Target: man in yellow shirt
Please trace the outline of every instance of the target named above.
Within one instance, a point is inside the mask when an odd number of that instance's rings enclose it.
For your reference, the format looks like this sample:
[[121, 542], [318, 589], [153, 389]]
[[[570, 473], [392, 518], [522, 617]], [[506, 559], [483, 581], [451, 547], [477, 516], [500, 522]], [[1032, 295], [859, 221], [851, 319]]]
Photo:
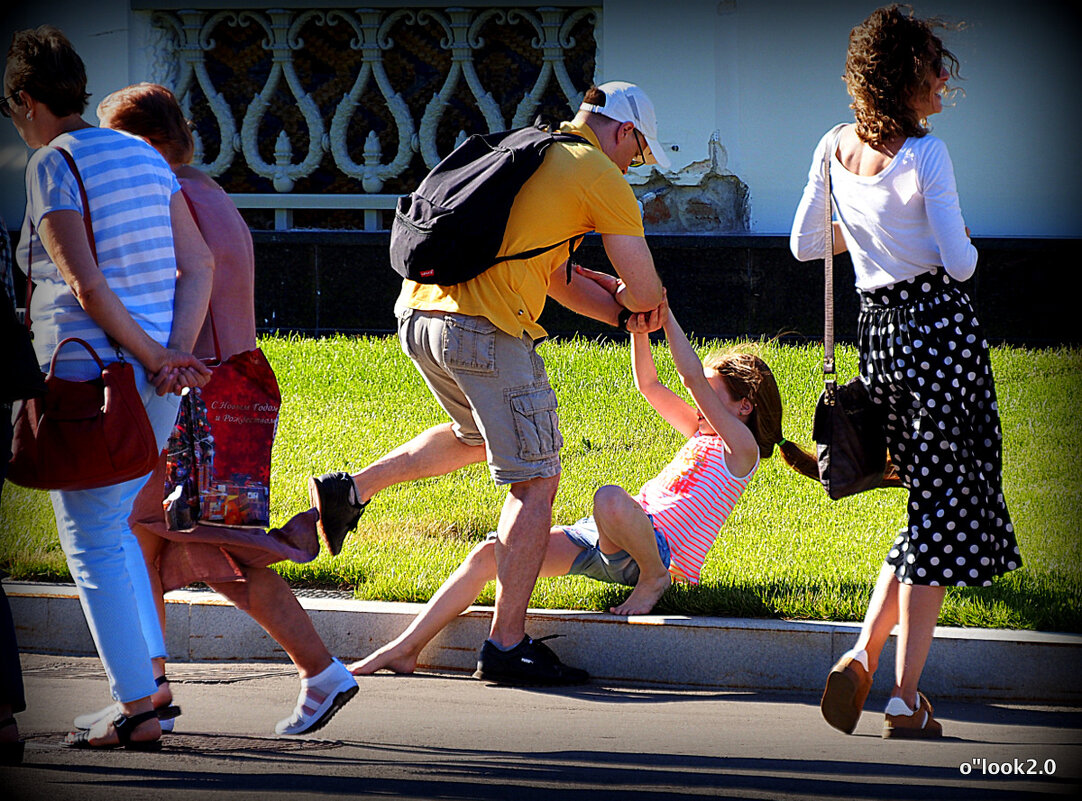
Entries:
[[623, 327], [630, 313], [653, 311], [662, 301], [662, 287], [646, 242], [637, 200], [624, 175], [630, 166], [669, 163], [658, 141], [653, 105], [641, 88], [625, 82], [611, 82], [589, 89], [575, 117], [559, 130], [580, 135], [586, 142], [555, 142], [547, 148], [543, 163], [515, 197], [499, 255], [509, 255], [596, 231], [621, 281], [613, 294], [573, 271], [567, 281], [567, 250], [561, 246], [531, 258], [500, 262], [470, 281], [451, 286], [420, 284], [405, 279], [396, 306], [401, 343], [452, 422], [434, 426], [353, 475], [332, 472], [309, 480], [310, 499], [321, 515], [317, 529], [333, 555], [339, 552], [347, 532], [354, 529], [367, 503], [379, 490], [402, 482], [441, 475], [487, 459], [494, 482], [510, 487], [498, 527], [496, 607], [489, 638], [482, 647], [476, 677], [507, 684], [575, 684], [589, 680], [585, 671], [564, 665], [548, 647], [525, 634], [525, 613], [544, 554], [560, 472], [557, 402], [536, 347], [547, 335], [538, 320], [548, 297], [585, 316]]

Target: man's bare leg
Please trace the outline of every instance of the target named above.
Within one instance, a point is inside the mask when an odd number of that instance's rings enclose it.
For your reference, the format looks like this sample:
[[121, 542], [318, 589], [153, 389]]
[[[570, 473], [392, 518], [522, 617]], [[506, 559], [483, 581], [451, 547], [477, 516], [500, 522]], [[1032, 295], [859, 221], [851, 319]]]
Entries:
[[495, 555], [497, 571], [496, 604], [489, 639], [500, 648], [511, 648], [525, 639], [525, 616], [529, 601], [544, 558], [551, 528], [552, 506], [559, 480], [559, 475], [549, 478], [542, 478], [511, 484], [501, 513]]
[[390, 452], [352, 476], [360, 504], [365, 503], [380, 490], [404, 482], [445, 475], [468, 465], [484, 461], [487, 455], [483, 445], [470, 445], [458, 439], [453, 432], [451, 423], [444, 423], [430, 428]]
[[594, 495], [594, 517], [599, 533], [599, 546], [603, 553], [614, 553], [624, 549], [639, 566], [639, 578], [630, 596], [621, 604], [609, 609], [613, 614], [622, 615], [648, 614], [671, 584], [671, 577], [660, 556], [653, 525], [638, 503], [621, 487], [609, 485], [600, 488]]
[[[394, 640], [367, 657], [350, 665], [349, 669], [356, 675], [368, 675], [383, 668], [398, 673], [413, 673], [422, 650], [436, 635], [472, 604], [488, 582], [496, 579], [495, 542], [488, 540], [474, 547], [463, 563], [443, 584], [405, 631]], [[540, 571], [541, 576], [566, 575], [575, 559], [582, 550], [568, 539], [562, 528], [557, 527], [550, 530], [549, 542]]]

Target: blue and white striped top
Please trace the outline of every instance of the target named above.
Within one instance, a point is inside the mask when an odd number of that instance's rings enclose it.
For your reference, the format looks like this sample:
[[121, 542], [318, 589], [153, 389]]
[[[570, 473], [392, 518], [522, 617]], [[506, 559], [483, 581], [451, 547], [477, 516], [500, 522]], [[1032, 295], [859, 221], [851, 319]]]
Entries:
[[[176, 272], [176, 263], [170, 213], [171, 196], [181, 188], [171, 169], [156, 150], [137, 137], [110, 129], [87, 128], [63, 134], [33, 154], [26, 169], [27, 207], [16, 257], [25, 273], [31, 242], [33, 250], [32, 272], [34, 288], [31, 304], [35, 350], [44, 370], [58, 342], [71, 335], [87, 340], [106, 364], [117, 358], [103, 331], [81, 307], [37, 236], [42, 217], [53, 211], [68, 209], [82, 213], [82, 203], [76, 179], [56, 146], [64, 147], [74, 158], [86, 187], [99, 264], [108, 284], [139, 325], [159, 344], [167, 345], [172, 325]], [[96, 373], [90, 356], [82, 347], [68, 346], [57, 361], [66, 368], [60, 374], [68, 378], [86, 378]]]

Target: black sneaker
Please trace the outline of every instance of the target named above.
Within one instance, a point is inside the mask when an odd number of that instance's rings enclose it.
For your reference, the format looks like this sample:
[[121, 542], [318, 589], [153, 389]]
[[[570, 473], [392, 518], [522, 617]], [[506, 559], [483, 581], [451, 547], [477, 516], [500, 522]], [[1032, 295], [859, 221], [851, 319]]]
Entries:
[[357, 505], [351, 498], [355, 492], [350, 474], [342, 472], [336, 472], [317, 477], [310, 477], [308, 484], [310, 501], [320, 514], [316, 525], [318, 534], [332, 556], [336, 556], [341, 550], [347, 533], [355, 529], [367, 503]]
[[481, 650], [474, 677], [495, 683], [520, 686], [557, 685], [574, 685], [587, 683], [590, 675], [584, 670], [564, 665], [552, 650], [541, 642], [558, 634], [536, 640], [526, 636], [523, 641], [509, 651], [502, 651], [487, 639]]

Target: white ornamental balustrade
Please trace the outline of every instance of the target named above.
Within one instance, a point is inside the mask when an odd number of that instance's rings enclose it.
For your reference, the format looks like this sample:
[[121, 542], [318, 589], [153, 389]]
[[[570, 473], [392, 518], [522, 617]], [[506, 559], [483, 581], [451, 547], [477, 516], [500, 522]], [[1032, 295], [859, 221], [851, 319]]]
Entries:
[[192, 132], [195, 143], [195, 164], [213, 176], [219, 176], [232, 165], [235, 154], [241, 147], [232, 110], [228, 102], [215, 88], [208, 73], [204, 56], [205, 52], [216, 48], [216, 42], [210, 35], [220, 22], [226, 21], [230, 24], [238, 24], [237, 15], [229, 12], [217, 13], [209, 17], [202, 11], [181, 11], [176, 14], [156, 13], [152, 18], [153, 25], [173, 39], [171, 43], [179, 61], [179, 74], [173, 76], [171, 72], [157, 81], [165, 85], [171, 85], [188, 119], [192, 116], [191, 103], [193, 84], [198, 85], [218, 126], [221, 142], [216, 158], [209, 164], [204, 162], [203, 141], [197, 129]]
[[[467, 93], [488, 132], [530, 124], [542, 103], [556, 98], [569, 109], [577, 108], [586, 86], [576, 86], [568, 67], [568, 54], [577, 44], [573, 31], [588, 31], [595, 43], [588, 55], [597, 64], [601, 9], [582, 5], [585, 0], [569, 0], [570, 9], [548, 6], [507, 8], [404, 8], [316, 9], [304, 8], [156, 11], [150, 15], [153, 79], [172, 87], [189, 119], [197, 108], [205, 136], [217, 133], [218, 150], [208, 162], [203, 136], [196, 130], [196, 165], [212, 176], [237, 175], [238, 167], [270, 182], [274, 194], [231, 192], [239, 207], [275, 209], [275, 228], [292, 226], [292, 209], [365, 209], [365, 228], [379, 228], [379, 210], [393, 208], [397, 194], [381, 194], [391, 182], [418, 168], [416, 154], [429, 169], [443, 157], [438, 133], [450, 110]], [[264, 82], [242, 108], [236, 98], [232, 106], [208, 68], [208, 54], [213, 51], [218, 76], [230, 65], [229, 54], [218, 53], [215, 33], [222, 26], [258, 29], [269, 65]], [[404, 96], [407, 87], [394, 85], [386, 62], [411, 29], [438, 32], [438, 48], [451, 56], [430, 98]], [[353, 64], [350, 89], [320, 109], [317, 79], [298, 70], [298, 61], [319, 27], [327, 31], [340, 25], [348, 29], [348, 49], [361, 57], [340, 61]], [[535, 51], [533, 66], [521, 76], [498, 76], [513, 86], [497, 99], [478, 71], [477, 53], [512, 28], [521, 39], [523, 24], [533, 31], [528, 49]], [[355, 182], [361, 193], [293, 193], [297, 183], [329, 168]], [[286, 97], [304, 124], [291, 130], [271, 112]], [[370, 124], [376, 112], [393, 127], [379, 133]], [[274, 141], [272, 161], [262, 156], [259, 143]], [[350, 144], [363, 136], [359, 162], [351, 155]], [[384, 161], [384, 145], [398, 140], [392, 157]], [[457, 144], [474, 131], [459, 130], [453, 140]], [[335, 53], [319, 52], [320, 58], [334, 60]], [[295, 138], [306, 129], [307, 145]], [[502, 108], [513, 109], [508, 120]]]
[[[363, 52], [364, 58], [360, 72], [350, 92], [344, 96], [334, 114], [331, 126], [329, 144], [335, 162], [341, 171], [352, 177], [360, 179], [366, 193], [380, 193], [387, 178], [398, 176], [406, 169], [412, 159], [416, 141], [414, 124], [407, 103], [392, 87], [383, 64], [382, 51], [391, 49], [395, 44], [389, 34], [390, 29], [400, 20], [411, 22], [416, 18], [409, 10], [395, 11], [380, 21], [381, 13], [371, 10], [361, 10], [354, 15], [331, 11], [328, 15], [328, 23], [340, 21], [353, 27], [356, 35], [349, 46]], [[386, 165], [380, 164], [381, 148], [378, 136], [373, 130], [368, 132], [365, 142], [363, 165], [358, 165], [349, 155], [347, 144], [347, 128], [368, 83], [374, 80], [397, 126], [398, 148], [395, 158]]]

